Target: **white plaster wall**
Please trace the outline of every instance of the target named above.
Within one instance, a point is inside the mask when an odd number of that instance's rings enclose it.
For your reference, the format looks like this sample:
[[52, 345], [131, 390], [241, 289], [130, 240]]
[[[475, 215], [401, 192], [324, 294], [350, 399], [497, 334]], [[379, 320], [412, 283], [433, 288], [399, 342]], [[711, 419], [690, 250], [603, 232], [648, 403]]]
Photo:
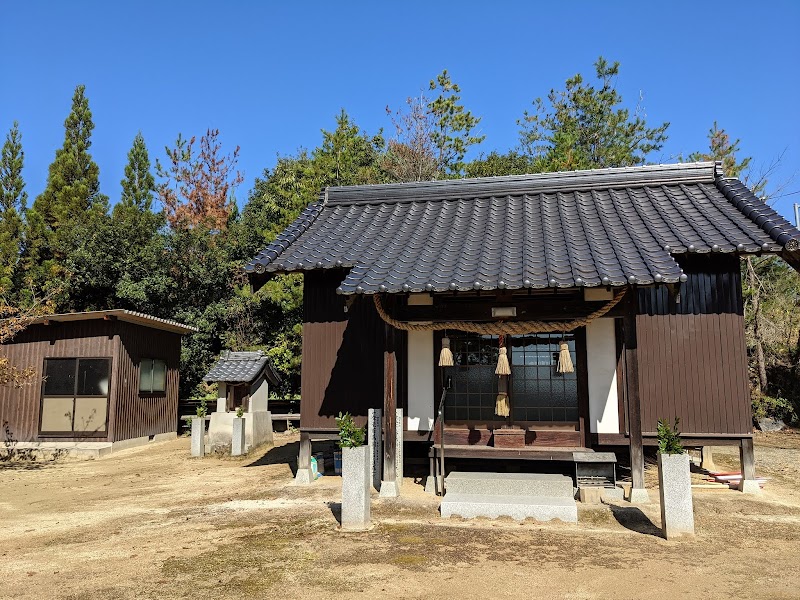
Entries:
[[217, 403], [216, 412], [226, 412], [226, 394], [227, 388], [226, 383], [222, 382], [218, 382], [218, 398]]
[[614, 319], [610, 318], [599, 318], [587, 325], [586, 330], [590, 425], [590, 432], [595, 433], [620, 433], [618, 406], [617, 382], [616, 369], [617, 364], [616, 351], [616, 341]]
[[266, 411], [268, 410], [268, 382], [266, 378], [263, 374], [251, 385], [250, 391], [249, 412]]
[[408, 331], [408, 431], [429, 431], [433, 428], [434, 416], [434, 374], [433, 351], [433, 331]]

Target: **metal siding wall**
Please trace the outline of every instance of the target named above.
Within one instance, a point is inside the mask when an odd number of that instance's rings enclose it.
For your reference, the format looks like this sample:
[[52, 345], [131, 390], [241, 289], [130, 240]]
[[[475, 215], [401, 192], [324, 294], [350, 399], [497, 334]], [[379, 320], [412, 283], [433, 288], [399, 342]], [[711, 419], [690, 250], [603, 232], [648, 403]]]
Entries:
[[[114, 409], [116, 384], [115, 377], [118, 322], [95, 320], [58, 323], [47, 325], [33, 325], [21, 333], [11, 342], [0, 347], [0, 354], [8, 358], [11, 364], [20, 368], [31, 366], [36, 370], [35, 382], [18, 389], [0, 386], [0, 425], [7, 421], [11, 438], [16, 441], [63, 440], [72, 438], [38, 438], [38, 432], [41, 396], [42, 371], [45, 358], [102, 357], [113, 357], [109, 403], [108, 428], [112, 432], [112, 413]], [[108, 438], [91, 438], [96, 441]], [[3, 439], [7, 434], [3, 431]]]
[[694, 257], [690, 260], [682, 259], [681, 263], [688, 275], [688, 281], [680, 286], [680, 304], [662, 287], [639, 290], [639, 313], [637, 321], [643, 432], [655, 432], [658, 418], [673, 420], [677, 415], [681, 421], [680, 428], [684, 433], [703, 434], [746, 434], [752, 432], [752, 427], [739, 262], [735, 256], [717, 257]]
[[[119, 352], [117, 386], [118, 394], [114, 419], [115, 426], [112, 440], [115, 441], [177, 431], [180, 348], [181, 335], [175, 333], [149, 328], [129, 323], [122, 323]], [[153, 358], [166, 360], [167, 366], [167, 378], [166, 391], [163, 396], [140, 396], [138, 388], [139, 382], [139, 363], [141, 358]]]
[[335, 417], [340, 412], [350, 412], [361, 425], [365, 423], [368, 408], [383, 406], [383, 350], [384, 324], [377, 313], [370, 297], [355, 297], [345, 314], [345, 298], [334, 292], [345, 275], [342, 270], [305, 273], [304, 286], [304, 314], [301, 380], [301, 428], [314, 429], [336, 429]]

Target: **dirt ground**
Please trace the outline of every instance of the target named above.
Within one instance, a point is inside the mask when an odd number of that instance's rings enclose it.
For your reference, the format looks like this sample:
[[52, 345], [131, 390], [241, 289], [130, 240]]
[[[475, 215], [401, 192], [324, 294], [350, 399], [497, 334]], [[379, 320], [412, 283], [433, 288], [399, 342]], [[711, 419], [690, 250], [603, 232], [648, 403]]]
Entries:
[[[756, 437], [757, 473], [771, 478], [762, 497], [747, 496], [731, 490], [695, 491], [696, 538], [670, 542], [660, 537], [658, 491], [650, 488], [651, 504], [638, 507], [622, 502], [615, 506], [580, 506], [578, 524], [440, 519], [437, 498], [425, 494], [411, 478], [405, 481], [401, 499], [373, 499], [373, 530], [362, 533], [343, 533], [336, 529], [340, 479], [326, 476], [306, 488], [292, 485], [292, 469], [298, 446], [297, 436], [278, 436], [279, 445], [242, 458], [189, 458], [189, 438], [122, 452], [97, 461], [0, 466], [0, 597], [20, 599], [66, 598], [371, 598], [375, 597], [438, 598], [643, 598], [777, 598], [800, 598], [800, 434], [784, 433]], [[721, 467], [738, 467], [737, 449], [719, 449], [714, 458]]]

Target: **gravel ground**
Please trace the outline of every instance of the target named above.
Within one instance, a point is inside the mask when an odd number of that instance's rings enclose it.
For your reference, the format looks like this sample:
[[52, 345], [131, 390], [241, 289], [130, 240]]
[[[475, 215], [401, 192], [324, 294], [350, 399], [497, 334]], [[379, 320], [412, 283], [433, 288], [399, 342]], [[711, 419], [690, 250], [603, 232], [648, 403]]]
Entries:
[[[306, 488], [292, 485], [292, 469], [298, 446], [297, 435], [278, 436], [278, 446], [257, 451], [242, 459], [212, 457], [190, 459], [188, 438], [125, 451], [97, 461], [0, 465], [0, 582], [0, 597], [20, 599], [63, 598], [372, 598], [376, 596], [418, 598], [508, 597], [661, 599], [666, 595], [690, 598], [800, 598], [800, 573], [797, 568], [800, 545], [800, 435], [794, 432], [756, 436], [757, 473], [771, 478], [759, 498], [728, 490], [696, 490], [694, 495], [697, 536], [691, 539], [670, 542], [660, 537], [658, 491], [652, 488], [650, 505], [580, 506], [579, 524], [440, 519], [437, 500], [408, 478], [401, 499], [373, 499], [373, 530], [349, 535], [337, 530], [339, 479], [326, 476]], [[714, 460], [723, 468], [739, 468], [736, 449], [719, 447]], [[652, 467], [648, 467], [647, 484], [657, 484]]]

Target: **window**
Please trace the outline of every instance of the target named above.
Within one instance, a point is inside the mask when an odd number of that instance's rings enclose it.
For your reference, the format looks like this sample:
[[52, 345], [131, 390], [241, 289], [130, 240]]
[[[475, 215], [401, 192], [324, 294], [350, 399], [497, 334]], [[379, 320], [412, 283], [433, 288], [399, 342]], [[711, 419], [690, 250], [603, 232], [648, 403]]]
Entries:
[[452, 371], [452, 387], [448, 392], [445, 404], [445, 421], [490, 420], [502, 419], [494, 416], [498, 378], [494, 373], [498, 359], [499, 349], [497, 336], [457, 332], [450, 336], [455, 365]]
[[110, 367], [110, 358], [59, 358], [44, 360], [44, 381], [42, 393], [41, 418], [40, 433], [91, 435], [104, 433], [107, 429], [107, 415]]
[[165, 361], [161, 359], [152, 359], [146, 358], [140, 360], [140, 376], [139, 391], [146, 393], [164, 392], [166, 389], [166, 374], [167, 370]]

